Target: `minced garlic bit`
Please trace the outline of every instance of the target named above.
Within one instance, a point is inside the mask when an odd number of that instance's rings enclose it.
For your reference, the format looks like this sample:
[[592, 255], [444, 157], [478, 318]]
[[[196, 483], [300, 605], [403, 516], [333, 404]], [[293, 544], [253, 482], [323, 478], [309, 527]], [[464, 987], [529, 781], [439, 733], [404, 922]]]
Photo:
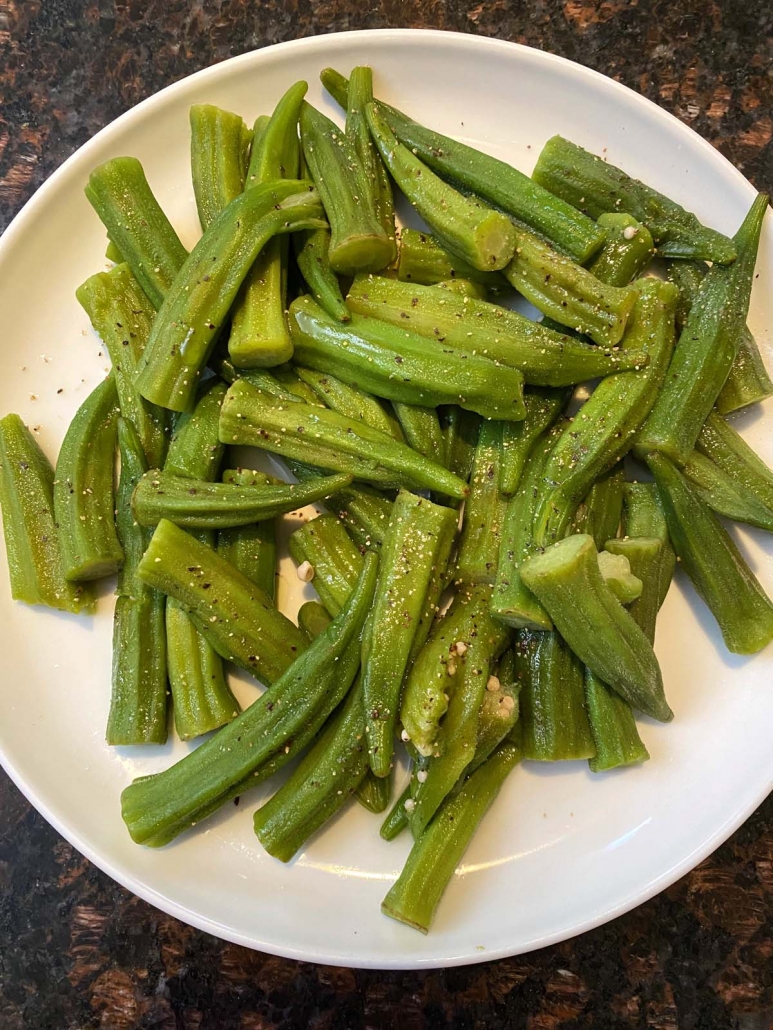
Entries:
[[638, 227], [629, 226], [624, 229], [623, 234], [624, 239], [628, 240], [632, 240], [636, 236], [638, 232]]
[[417, 779], [419, 783], [423, 783], [427, 781], [428, 775], [427, 770], [422, 770], [417, 771]]
[[308, 561], [304, 561], [297, 567], [297, 577], [303, 582], [311, 582], [315, 574], [315, 567]]
[[410, 741], [410, 736], [407, 730], [403, 728], [401, 732], [401, 737], [402, 741], [406, 743]]
[[500, 691], [501, 687], [501, 684], [499, 679], [496, 675], [491, 675], [487, 682], [486, 689], [492, 692]]
[[453, 661], [449, 661], [446, 666], [447, 675], [452, 676], [456, 675], [457, 667]]
[[505, 695], [502, 699], [501, 703], [504, 708], [508, 711], [512, 711], [515, 706], [515, 701], [513, 697], [509, 695]]
[[410, 813], [414, 811], [415, 807], [415, 802], [412, 798], [408, 798], [404, 803], [404, 807], [406, 811]]
[[463, 641], [459, 640], [453, 645], [453, 649], [458, 656], [462, 656], [467, 652], [468, 648], [467, 644]]

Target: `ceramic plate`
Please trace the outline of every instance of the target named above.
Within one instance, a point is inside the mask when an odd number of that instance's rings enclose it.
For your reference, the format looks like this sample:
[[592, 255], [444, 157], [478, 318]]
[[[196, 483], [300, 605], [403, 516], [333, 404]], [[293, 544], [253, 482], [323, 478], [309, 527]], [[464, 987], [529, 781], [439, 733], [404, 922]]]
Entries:
[[[626, 911], [670, 884], [718, 846], [759, 804], [773, 784], [773, 649], [749, 661], [728, 655], [712, 620], [683, 577], [669, 595], [658, 624], [657, 650], [676, 720], [667, 727], [644, 721], [640, 729], [652, 759], [640, 768], [592, 776], [585, 763], [525, 764], [513, 773], [464, 858], [427, 938], [381, 915], [380, 902], [402, 865], [410, 845], [404, 836], [389, 845], [378, 836], [379, 819], [352, 804], [287, 867], [265, 855], [253, 834], [251, 815], [263, 796], [247, 796], [168, 848], [156, 852], [133, 845], [120, 818], [119, 794], [134, 776], [164, 769], [189, 749], [176, 741], [162, 748], [110, 749], [103, 739], [109, 700], [112, 600], [107, 586], [94, 620], [61, 615], [12, 603], [0, 547], [0, 748], [3, 765], [34, 805], [73, 845], [116, 880], [154, 905], [208, 932], [250, 947], [299, 959], [355, 966], [410, 968], [468, 963], [524, 952], [569, 937]], [[18, 411], [53, 459], [77, 405], [105, 373], [108, 362], [74, 297], [75, 286], [104, 265], [105, 233], [82, 193], [90, 169], [114, 155], [135, 154], [187, 246], [199, 235], [189, 170], [188, 107], [207, 101], [239, 112], [249, 121], [270, 110], [292, 81], [308, 79], [310, 101], [335, 111], [318, 84], [318, 72], [329, 64], [345, 71], [365, 61], [375, 68], [377, 94], [424, 122], [530, 171], [542, 145], [553, 133], [562, 133], [664, 191], [725, 233], [733, 233], [755, 194], [750, 184], [709, 144], [647, 100], [595, 72], [542, 52], [493, 40], [435, 31], [348, 32], [283, 44], [224, 62], [165, 89], [107, 127], [65, 163], [21, 212], [0, 243], [0, 308], [4, 316], [0, 356], [0, 412]], [[767, 356], [773, 341], [773, 219], [767, 218], [749, 324]], [[773, 590], [770, 536], [734, 529], [764, 585]], [[769, 405], [740, 420], [744, 434], [768, 461], [773, 460]], [[300, 599], [296, 576], [288, 575], [280, 587], [279, 606], [292, 615]], [[255, 687], [240, 679], [235, 686], [243, 704], [255, 698]]]

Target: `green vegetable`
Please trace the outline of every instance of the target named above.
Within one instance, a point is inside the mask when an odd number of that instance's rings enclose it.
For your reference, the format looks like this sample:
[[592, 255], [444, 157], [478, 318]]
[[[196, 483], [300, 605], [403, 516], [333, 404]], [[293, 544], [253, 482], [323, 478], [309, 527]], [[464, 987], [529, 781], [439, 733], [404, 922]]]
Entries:
[[598, 553], [599, 570], [604, 581], [621, 604], [628, 606], [638, 599], [642, 592], [642, 581], [632, 573], [630, 564], [624, 552], [603, 550]]
[[95, 597], [90, 587], [69, 582], [65, 577], [63, 557], [55, 521], [53, 499], [54, 471], [34, 438], [17, 414], [9, 414], [0, 420], [0, 500], [12, 598], [30, 604], [41, 604], [63, 611], [91, 613], [95, 607]]
[[431, 460], [445, 464], [445, 445], [436, 408], [410, 404], [394, 401], [393, 408], [403, 432], [405, 439], [412, 448]]
[[502, 525], [508, 501], [500, 494], [499, 488], [503, 458], [503, 434], [509, 423], [484, 421], [481, 425], [470, 481], [470, 494], [465, 504], [459, 552], [456, 562], [456, 577], [467, 583], [493, 583], [496, 577]]
[[713, 463], [732, 479], [739, 489], [746, 494], [753, 494], [765, 506], [769, 508], [773, 505], [773, 473], [731, 425], [716, 413], [712, 412], [708, 417], [699, 435], [697, 443], [698, 450], [712, 460]]
[[[250, 525], [220, 530], [217, 539], [217, 552], [274, 600], [275, 590], [277, 545], [276, 541], [277, 519], [267, 519]], [[248, 469], [227, 470], [223, 475], [223, 482], [245, 486], [279, 484], [274, 477]]]
[[485, 301], [488, 299], [488, 292], [485, 286], [470, 279], [456, 279], [452, 278], [434, 284], [436, 289], [449, 292], [473, 299]]
[[392, 256], [389, 263], [393, 263], [397, 253], [393, 192], [390, 179], [377, 148], [372, 139], [367, 119], [367, 105], [373, 102], [373, 79], [371, 67], [359, 66], [352, 70], [346, 108], [346, 135], [357, 157], [361, 174], [370, 191], [376, 215], [392, 245]]
[[761, 501], [754, 491], [749, 489], [717, 465], [706, 455], [696, 449], [688, 458], [681, 470], [704, 500], [713, 511], [732, 519], [750, 524], [773, 532], [773, 509]]
[[67, 431], [60, 450], [53, 487], [54, 512], [59, 538], [65, 578], [73, 581], [99, 579], [113, 574], [120, 568], [124, 555], [115, 527], [115, 499], [114, 480], [118, 403], [115, 381], [112, 374], [100, 383], [78, 409]]
[[733, 243], [720, 233], [703, 226], [695, 216], [667, 197], [641, 182], [630, 177], [619, 168], [559, 136], [553, 136], [544, 146], [532, 175], [534, 181], [555, 195], [595, 218], [607, 212], [626, 212], [647, 226], [662, 257], [704, 259], [723, 264], [730, 264], [737, 255]]
[[[444, 438], [443, 463], [449, 470], [466, 482], [472, 473], [472, 467], [481, 421], [479, 416], [456, 405], [443, 408], [443, 423], [442, 430]], [[528, 418], [528, 403], [524, 392], [524, 398]], [[506, 423], [506, 430], [517, 423]]]
[[520, 568], [522, 579], [545, 607], [557, 629], [577, 656], [601, 679], [639, 710], [661, 721], [667, 721], [674, 717], [665, 699], [660, 670], [651, 645], [644, 633], [615, 597], [602, 578], [592, 538], [584, 533], [565, 538], [542, 553], [529, 557]]
[[429, 489], [458, 498], [466, 496], [467, 487], [454, 475], [383, 433], [364, 424], [323, 408], [312, 407], [302, 402], [282, 402], [238, 379], [229, 390], [222, 410], [220, 428], [221, 439], [229, 443], [251, 445], [323, 468], [341, 472], [383, 486], [403, 486], [416, 489]]
[[627, 213], [606, 213], [599, 216], [597, 224], [608, 233], [602, 248], [589, 266], [589, 270], [602, 282], [615, 287], [623, 287], [628, 285], [641, 275], [649, 264], [655, 252], [652, 236], [647, 227]]
[[193, 186], [201, 227], [205, 230], [229, 203], [242, 193], [247, 169], [251, 133], [240, 116], [209, 104], [192, 105], [189, 114], [191, 133], [191, 165]]
[[514, 495], [519, 487], [526, 463], [539, 437], [556, 422], [565, 408], [570, 396], [568, 391], [549, 388], [529, 387], [524, 392], [524, 402], [526, 409], [526, 417], [523, 421], [503, 423], [503, 448], [500, 472], [499, 488], [501, 493], [508, 497]]
[[739, 257], [729, 269], [716, 263], [708, 273], [680, 335], [662, 390], [637, 440], [636, 452], [642, 456], [655, 449], [680, 464], [686, 461], [709, 414], [727, 378], [736, 355], [740, 333], [745, 325], [762, 223], [768, 204], [767, 195], [759, 194], [734, 239]]
[[350, 418], [358, 419], [400, 441], [405, 440], [398, 420], [395, 415], [383, 402], [355, 386], [345, 382], [333, 375], [305, 368], [299, 367], [296, 371], [301, 380], [309, 385], [325, 406]]
[[601, 772], [622, 766], [643, 762], [649, 759], [649, 754], [639, 735], [632, 709], [629, 703], [586, 668], [585, 673], [585, 704], [593, 740], [594, 756], [589, 759], [589, 766], [592, 772]]
[[[663, 604], [672, 580], [676, 563], [676, 556], [670, 540], [668, 528], [659, 492], [655, 483], [640, 483], [634, 482], [624, 484], [623, 537], [656, 539], [662, 544], [657, 560], [657, 609]], [[631, 614], [639, 621], [637, 614], [638, 602], [631, 608]], [[651, 639], [654, 639], [654, 621], [651, 623]], [[650, 633], [650, 629], [643, 625], [645, 632]]]
[[352, 541], [341, 521], [330, 515], [322, 515], [305, 523], [292, 533], [289, 540], [290, 554], [298, 565], [308, 562], [314, 571], [312, 582], [323, 604], [332, 617], [336, 617], [343, 608], [361, 572], [364, 559], [360, 551]]
[[609, 473], [597, 480], [593, 485], [575, 514], [573, 521], [573, 532], [587, 533], [592, 536], [598, 550], [603, 549], [606, 541], [617, 536], [621, 518], [625, 483], [623, 469], [618, 466]]
[[380, 829], [380, 835], [385, 841], [390, 841], [396, 838], [408, 825], [408, 814], [405, 808], [405, 802], [411, 798], [411, 783], [409, 783], [404, 790], [394, 803], [392, 808], [385, 819]]
[[627, 536], [620, 539], [613, 539], [606, 541], [606, 550], [599, 553], [599, 560], [604, 553], [610, 558], [617, 555], [625, 560], [628, 572], [636, 579], [637, 587], [636, 594], [627, 605], [629, 613], [641, 628], [651, 643], [654, 643], [656, 616], [661, 605], [662, 575], [661, 553], [664, 547], [663, 541], [655, 537], [641, 537]]
[[329, 229], [320, 228], [296, 233], [292, 237], [296, 260], [299, 269], [314, 300], [332, 317], [342, 322], [349, 321], [350, 314], [345, 304], [338, 279], [330, 264], [329, 253], [331, 235]]
[[430, 234], [403, 226], [400, 232], [400, 243], [397, 272], [399, 280], [418, 284], [435, 285], [457, 279], [474, 282], [489, 288], [503, 290], [508, 288], [507, 282], [500, 272], [480, 271], [456, 255], [449, 252]]
[[375, 814], [379, 814], [385, 811], [389, 804], [391, 796], [392, 779], [391, 775], [384, 777], [376, 777], [369, 768], [355, 790], [355, 795], [359, 803], [367, 810]]
[[312, 640], [319, 636], [331, 623], [332, 619], [327, 610], [321, 603], [314, 601], [307, 601], [300, 607], [297, 617], [299, 626]]

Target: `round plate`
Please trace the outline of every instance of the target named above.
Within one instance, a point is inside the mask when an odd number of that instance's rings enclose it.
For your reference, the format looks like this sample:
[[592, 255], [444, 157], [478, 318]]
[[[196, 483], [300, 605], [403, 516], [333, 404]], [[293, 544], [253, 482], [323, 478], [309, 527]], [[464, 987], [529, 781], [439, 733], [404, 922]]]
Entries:
[[[93, 620], [33, 609], [11, 602], [3, 553], [0, 559], [0, 746], [4, 766], [34, 805], [82, 853], [126, 887], [171, 915], [233, 942], [298, 959], [355, 966], [408, 968], [468, 963], [524, 952], [569, 937], [626, 911], [667, 886], [717, 847], [759, 804], [773, 784], [773, 650], [753, 659], [732, 658], [723, 648], [715, 623], [681, 577], [659, 619], [657, 648], [675, 721], [666, 727], [643, 720], [641, 731], [652, 758], [643, 767], [594, 776], [584, 763], [524, 764], [513, 773], [466, 854], [427, 938], [381, 915], [380, 902], [402, 865], [410, 845], [405, 835], [389, 845], [379, 838], [379, 819], [352, 804], [287, 867], [265, 855], [252, 832], [252, 812], [263, 799], [258, 791], [159, 852], [133, 845], [120, 818], [119, 794], [134, 776], [164, 769], [190, 748], [176, 740], [163, 748], [108, 749], [103, 739], [109, 700], [112, 600], [107, 589]], [[614, 81], [565, 60], [521, 46], [471, 36], [410, 30], [342, 33], [283, 44], [227, 61], [165, 89], [107, 127], [65, 163], [21, 212], [0, 243], [0, 305], [4, 321], [0, 371], [0, 412], [19, 411], [53, 459], [71, 416], [109, 364], [74, 297], [75, 286], [104, 265], [105, 233], [82, 193], [90, 169], [114, 155], [135, 154], [187, 246], [199, 233], [189, 172], [188, 107], [207, 101], [240, 112], [249, 121], [270, 109], [293, 80], [308, 79], [310, 100], [334, 111], [318, 84], [318, 72], [329, 64], [347, 73], [358, 62], [374, 66], [378, 95], [439, 130], [471, 142], [529, 172], [545, 139], [560, 132], [662, 190], [726, 234], [735, 231], [755, 192], [719, 153], [677, 120]], [[749, 324], [767, 354], [773, 322], [773, 220], [767, 219]], [[744, 530], [744, 548], [766, 586], [773, 587], [770, 537]], [[773, 459], [766, 408], [743, 418], [744, 434], [766, 459]], [[294, 575], [282, 582], [279, 604], [292, 613], [300, 597]], [[236, 684], [243, 703], [256, 696], [246, 679]]]

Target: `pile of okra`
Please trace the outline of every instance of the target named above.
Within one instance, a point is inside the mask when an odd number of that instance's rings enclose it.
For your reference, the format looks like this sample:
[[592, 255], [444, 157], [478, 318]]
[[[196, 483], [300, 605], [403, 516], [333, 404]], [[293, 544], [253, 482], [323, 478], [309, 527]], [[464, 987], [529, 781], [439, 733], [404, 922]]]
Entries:
[[[203, 235], [188, 254], [133, 157], [112, 159], [91, 173], [85, 193], [107, 231], [110, 266], [78, 287], [77, 297], [110, 355], [113, 369], [76, 412], [53, 469], [17, 414], [0, 420], [0, 497], [14, 598], [74, 612], [94, 611], [93, 581], [118, 573], [108, 744], [164, 743], [171, 710], [180, 739], [208, 738], [169, 769], [133, 782], [122, 792], [122, 816], [135, 842], [160, 847], [294, 761], [291, 775], [254, 815], [255, 835], [270, 855], [287, 862], [350, 799], [385, 817], [381, 837], [413, 836], [409, 858], [381, 906], [386, 914], [425, 932], [462, 854], [509, 772], [521, 760], [587, 760], [594, 773], [647, 760], [634, 715], [672, 719], [653, 645], [656, 619], [678, 561], [716, 619], [728, 650], [750, 655], [773, 639], [773, 606], [718, 516], [773, 530], [773, 475], [725, 417], [773, 395], [773, 387], [746, 322], [766, 197], [760, 194], [731, 240], [662, 194], [558, 135], [546, 142], [531, 177], [374, 99], [371, 69], [358, 66], [346, 77], [326, 69], [322, 83], [345, 112], [345, 129], [306, 102], [307, 83], [297, 82], [250, 131], [238, 115], [204, 104], [190, 109], [192, 179]], [[291, 533], [289, 548], [299, 576], [319, 594], [291, 621], [275, 606], [276, 528], [282, 515], [314, 503], [323, 511]], [[285, 479], [239, 467], [228, 448], [247, 445], [270, 453]], [[267, 687], [243, 712], [228, 687], [228, 662]], [[395, 231], [394, 187], [418, 212], [428, 229]], [[393, 799], [394, 765], [407, 752], [409, 785]], [[538, 323], [507, 307], [515, 291], [542, 313]], [[597, 384], [579, 409], [574, 388]]]

